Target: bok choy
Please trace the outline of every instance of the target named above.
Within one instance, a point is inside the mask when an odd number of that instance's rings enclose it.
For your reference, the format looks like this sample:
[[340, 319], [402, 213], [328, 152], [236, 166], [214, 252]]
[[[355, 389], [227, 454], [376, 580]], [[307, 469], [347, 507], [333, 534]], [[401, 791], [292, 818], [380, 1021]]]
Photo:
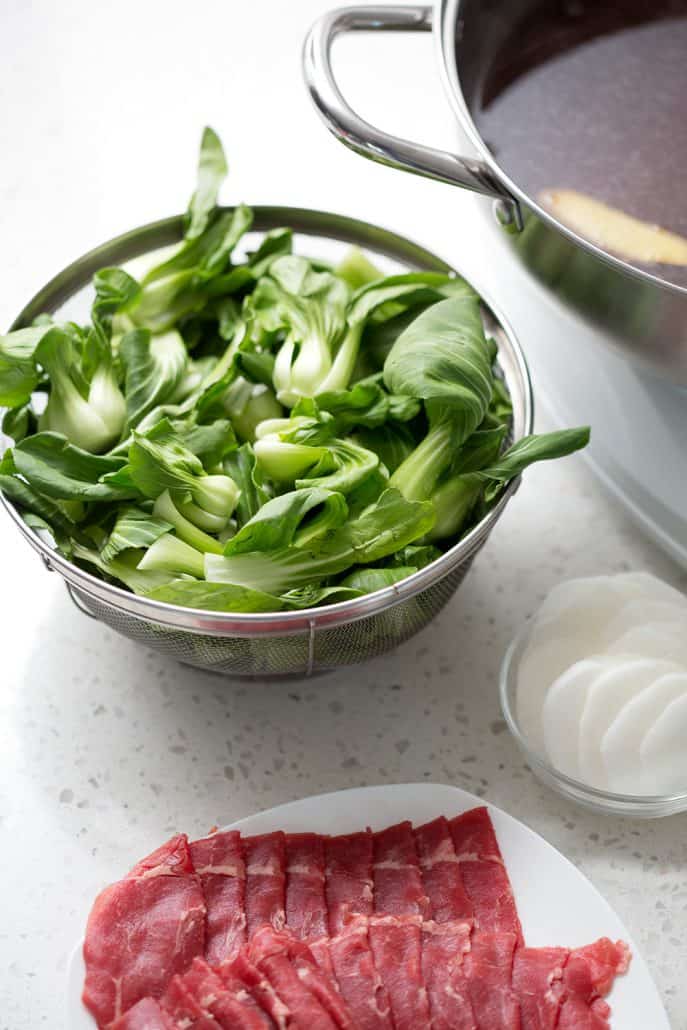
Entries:
[[5, 409], [2, 428], [15, 442], [0, 460], [0, 490], [63, 555], [108, 581], [156, 600], [208, 610], [239, 612], [284, 611], [337, 602], [394, 585], [436, 559], [497, 504], [505, 486], [534, 462], [560, 457], [587, 445], [588, 428], [527, 437], [509, 445], [512, 429], [510, 397], [499, 368], [496, 344], [486, 336], [480, 299], [468, 284], [455, 275], [416, 271], [386, 276], [360, 250], [353, 249], [335, 267], [315, 255], [293, 254], [293, 232], [287, 227], [247, 239], [253, 220], [250, 208], [217, 206], [228, 165], [219, 138], [206, 128], [201, 143], [196, 186], [183, 221], [183, 239], [170, 250], [96, 273], [90, 320], [82, 325], [43, 315], [35, 323], [0, 336], [0, 403]]

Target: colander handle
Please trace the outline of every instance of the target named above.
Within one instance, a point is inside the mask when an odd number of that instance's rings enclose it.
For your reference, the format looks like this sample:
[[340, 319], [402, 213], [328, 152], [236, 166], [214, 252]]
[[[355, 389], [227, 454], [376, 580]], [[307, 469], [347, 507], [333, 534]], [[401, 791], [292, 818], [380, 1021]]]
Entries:
[[389, 134], [365, 121], [352, 109], [339, 89], [332, 67], [331, 50], [334, 40], [341, 34], [358, 31], [432, 31], [432, 10], [431, 6], [383, 6], [346, 7], [329, 12], [315, 22], [305, 40], [303, 54], [303, 72], [313, 103], [329, 129], [340, 141], [357, 153], [385, 165], [458, 186], [502, 201], [500, 216], [502, 223], [517, 220], [517, 204], [495, 178], [485, 163], [426, 146]]
[[98, 621], [95, 615], [88, 609], [83, 604], [78, 597], [70, 583], [66, 582], [65, 585], [70, 599], [74, 605], [81, 613], [94, 620]]

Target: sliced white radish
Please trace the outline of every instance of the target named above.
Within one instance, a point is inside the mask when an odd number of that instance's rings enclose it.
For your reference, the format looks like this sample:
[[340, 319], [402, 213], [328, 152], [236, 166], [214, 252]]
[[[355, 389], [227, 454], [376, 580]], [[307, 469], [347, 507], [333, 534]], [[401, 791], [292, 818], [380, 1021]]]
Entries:
[[660, 600], [634, 600], [625, 604], [610, 621], [603, 632], [605, 647], [614, 642], [634, 627], [654, 623], [683, 624], [687, 636], [687, 605], [680, 605], [670, 601]]
[[613, 580], [608, 577], [599, 577], [594, 579], [578, 580], [566, 585], [572, 589], [560, 590], [554, 604], [545, 604], [535, 617], [531, 632], [531, 641], [538, 642], [551, 636], [577, 638], [581, 645], [580, 656], [584, 657], [601, 648], [605, 628], [626, 601], [620, 596]]
[[629, 701], [661, 676], [673, 672], [675, 668], [673, 664], [653, 658], [646, 659], [619, 655], [612, 667], [599, 675], [589, 689], [579, 725], [579, 759], [581, 776], [588, 784], [601, 789], [608, 789], [609, 785], [601, 752], [601, 742], [608, 729], [621, 710]]
[[687, 597], [672, 587], [648, 573], [634, 572], [609, 576], [587, 577], [570, 580], [556, 586], [547, 597], [536, 614], [534, 622], [535, 629], [541, 627], [559, 635], [579, 631], [585, 624], [590, 626], [593, 636], [598, 632], [603, 633], [604, 624], [614, 618], [625, 605], [635, 602], [676, 604], [687, 612]]
[[663, 659], [687, 666], [687, 623], [682, 622], [660, 623], [652, 623], [633, 627], [606, 647], [603, 653], [610, 654], [631, 654], [638, 656]]
[[524, 652], [519, 664], [517, 676], [517, 704], [516, 713], [519, 727], [535, 751], [543, 755], [545, 751], [545, 744], [542, 720], [542, 710], [546, 696], [551, 684], [568, 668], [581, 658], [586, 656], [583, 641], [575, 637], [552, 637], [538, 641], [530, 642]]
[[687, 696], [683, 696], [670, 704], [647, 732], [640, 747], [643, 794], [667, 794], [687, 792]]
[[644, 571], [622, 573], [612, 578], [627, 600], [664, 601], [681, 605], [687, 608], [687, 596], [679, 590], [652, 574]]
[[629, 701], [621, 710], [601, 740], [601, 752], [610, 789], [618, 793], [641, 794], [643, 789], [640, 747], [648, 731], [669, 705], [682, 696], [687, 696], [687, 673], [677, 666], [675, 671], [660, 677]]
[[616, 659], [588, 659], [577, 662], [560, 675], [551, 686], [546, 696], [542, 712], [542, 716], [545, 750], [554, 768], [566, 775], [576, 779], [580, 779], [579, 748], [579, 726], [589, 690], [600, 674], [611, 666]]

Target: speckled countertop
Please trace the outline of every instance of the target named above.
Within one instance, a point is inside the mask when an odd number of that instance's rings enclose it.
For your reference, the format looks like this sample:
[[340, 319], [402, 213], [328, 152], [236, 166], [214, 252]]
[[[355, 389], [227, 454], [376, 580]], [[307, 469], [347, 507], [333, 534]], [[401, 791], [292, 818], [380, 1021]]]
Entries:
[[[95, 892], [168, 834], [180, 828], [194, 834], [284, 801], [345, 786], [424, 780], [458, 784], [500, 806], [538, 831], [578, 865], [614, 906], [644, 951], [676, 1030], [687, 1028], [686, 940], [687, 914], [687, 840], [685, 816], [648, 824], [593, 816], [559, 799], [532, 779], [500, 719], [495, 685], [506, 643], [554, 583], [571, 576], [644, 567], [683, 587], [685, 576], [644, 538], [600, 489], [581, 460], [575, 458], [530, 472], [456, 597], [425, 632], [385, 658], [308, 681], [233, 683], [176, 665], [87, 619], [70, 604], [59, 578], [50, 574], [0, 514], [2, 662], [0, 677], [0, 827], [3, 874], [0, 880], [0, 1027], [11, 1030], [63, 1025], [66, 966]], [[0, 179], [1, 238], [16, 242], [16, 257], [3, 272], [0, 324], [4, 329], [16, 310], [49, 275], [79, 253], [118, 231], [176, 210], [188, 191], [199, 124], [212, 120], [235, 156], [237, 194], [253, 201], [309, 204], [358, 214], [407, 232], [464, 266], [479, 281], [488, 274], [488, 259], [472, 221], [474, 201], [431, 184], [396, 176], [357, 160], [330, 142], [311, 115], [298, 76], [298, 46], [308, 22], [328, 5], [317, 0], [271, 7], [267, 27], [261, 24], [260, 4], [229, 17], [227, 4], [207, 3], [197, 28], [183, 4], [122, 2], [116, 20], [85, 0], [54, 6], [43, 2], [5, 8], [0, 36], [0, 94], [13, 99], [0, 107], [3, 137], [16, 141]], [[390, 80], [397, 63], [409, 60], [441, 113], [429, 42], [402, 40], [401, 51], [381, 51]], [[408, 107], [407, 121], [438, 141], [447, 130], [445, 112], [429, 118], [407, 82], [393, 83]], [[354, 63], [343, 46], [343, 69], [361, 98], [374, 92], [370, 62]], [[126, 81], [103, 89], [94, 82], [112, 82], [128, 45]], [[158, 45], [144, 75], [139, 66], [153, 31]], [[177, 45], [183, 52], [183, 85], [169, 56]], [[440, 216], [449, 199], [460, 234]], [[387, 96], [389, 128], [400, 117]], [[98, 33], [107, 33], [112, 46], [103, 54]], [[269, 141], [257, 129], [267, 119], [272, 126]], [[126, 35], [136, 11], [136, 40]], [[226, 29], [205, 35], [209, 21]], [[253, 92], [250, 112], [241, 99]]]

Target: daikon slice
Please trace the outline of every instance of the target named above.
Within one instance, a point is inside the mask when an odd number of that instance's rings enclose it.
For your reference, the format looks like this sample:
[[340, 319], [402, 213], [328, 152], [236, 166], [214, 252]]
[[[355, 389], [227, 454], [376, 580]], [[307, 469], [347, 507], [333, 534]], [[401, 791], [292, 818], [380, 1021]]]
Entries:
[[601, 741], [601, 752], [610, 789], [618, 793], [641, 794], [643, 789], [640, 747], [647, 732], [670, 704], [687, 693], [687, 673], [676, 666], [674, 671], [660, 677], [626, 704], [612, 723]]
[[594, 635], [604, 633], [604, 625], [614, 619], [625, 606], [634, 602], [674, 604], [687, 611], [687, 598], [674, 588], [647, 572], [632, 572], [609, 576], [586, 577], [569, 580], [554, 587], [542, 604], [535, 617], [534, 623], [535, 631], [540, 628], [559, 635], [577, 632], [587, 624]]
[[642, 783], [643, 793], [655, 795], [687, 792], [687, 748], [685, 744], [687, 737], [687, 695], [683, 695], [667, 706], [661, 715], [647, 732], [640, 746], [640, 755], [642, 766]]
[[687, 608], [687, 596], [679, 590], [652, 574], [644, 571], [638, 571], [619, 574], [613, 578], [627, 600], [660, 601], [677, 604]]
[[601, 742], [608, 729], [623, 707], [637, 695], [661, 676], [673, 672], [676, 667], [671, 663], [652, 658], [638, 658], [619, 654], [612, 667], [600, 673], [589, 689], [579, 725], [579, 759], [581, 776], [589, 785], [602, 789], [608, 789], [609, 785], [601, 752]]
[[555, 769], [575, 779], [580, 779], [579, 748], [579, 725], [589, 690], [600, 674], [614, 664], [614, 659], [588, 659], [577, 662], [560, 675], [552, 685], [546, 696], [542, 712], [543, 733], [546, 753]]
[[580, 613], [588, 612], [597, 619], [606, 615], [612, 615], [617, 609], [618, 592], [610, 575], [598, 577], [582, 577], [562, 582], [553, 588], [542, 603], [535, 616], [535, 627], [546, 626], [550, 631], [554, 623], [562, 622], [566, 627], [571, 615], [575, 623]]
[[516, 713], [520, 729], [536, 752], [545, 754], [545, 742], [542, 718], [542, 710], [550, 685], [569, 667], [587, 654], [584, 635], [580, 637], [555, 637], [529, 642], [523, 654], [518, 668]]
[[603, 634], [607, 646], [635, 627], [651, 623], [672, 624], [678, 623], [683, 625], [687, 634], [687, 605], [680, 605], [671, 601], [659, 600], [633, 600], [623, 606], [608, 624]]
[[644, 657], [665, 659], [687, 667], [687, 622], [649, 623], [633, 627], [606, 647], [603, 653], [610, 654], [631, 654]]

